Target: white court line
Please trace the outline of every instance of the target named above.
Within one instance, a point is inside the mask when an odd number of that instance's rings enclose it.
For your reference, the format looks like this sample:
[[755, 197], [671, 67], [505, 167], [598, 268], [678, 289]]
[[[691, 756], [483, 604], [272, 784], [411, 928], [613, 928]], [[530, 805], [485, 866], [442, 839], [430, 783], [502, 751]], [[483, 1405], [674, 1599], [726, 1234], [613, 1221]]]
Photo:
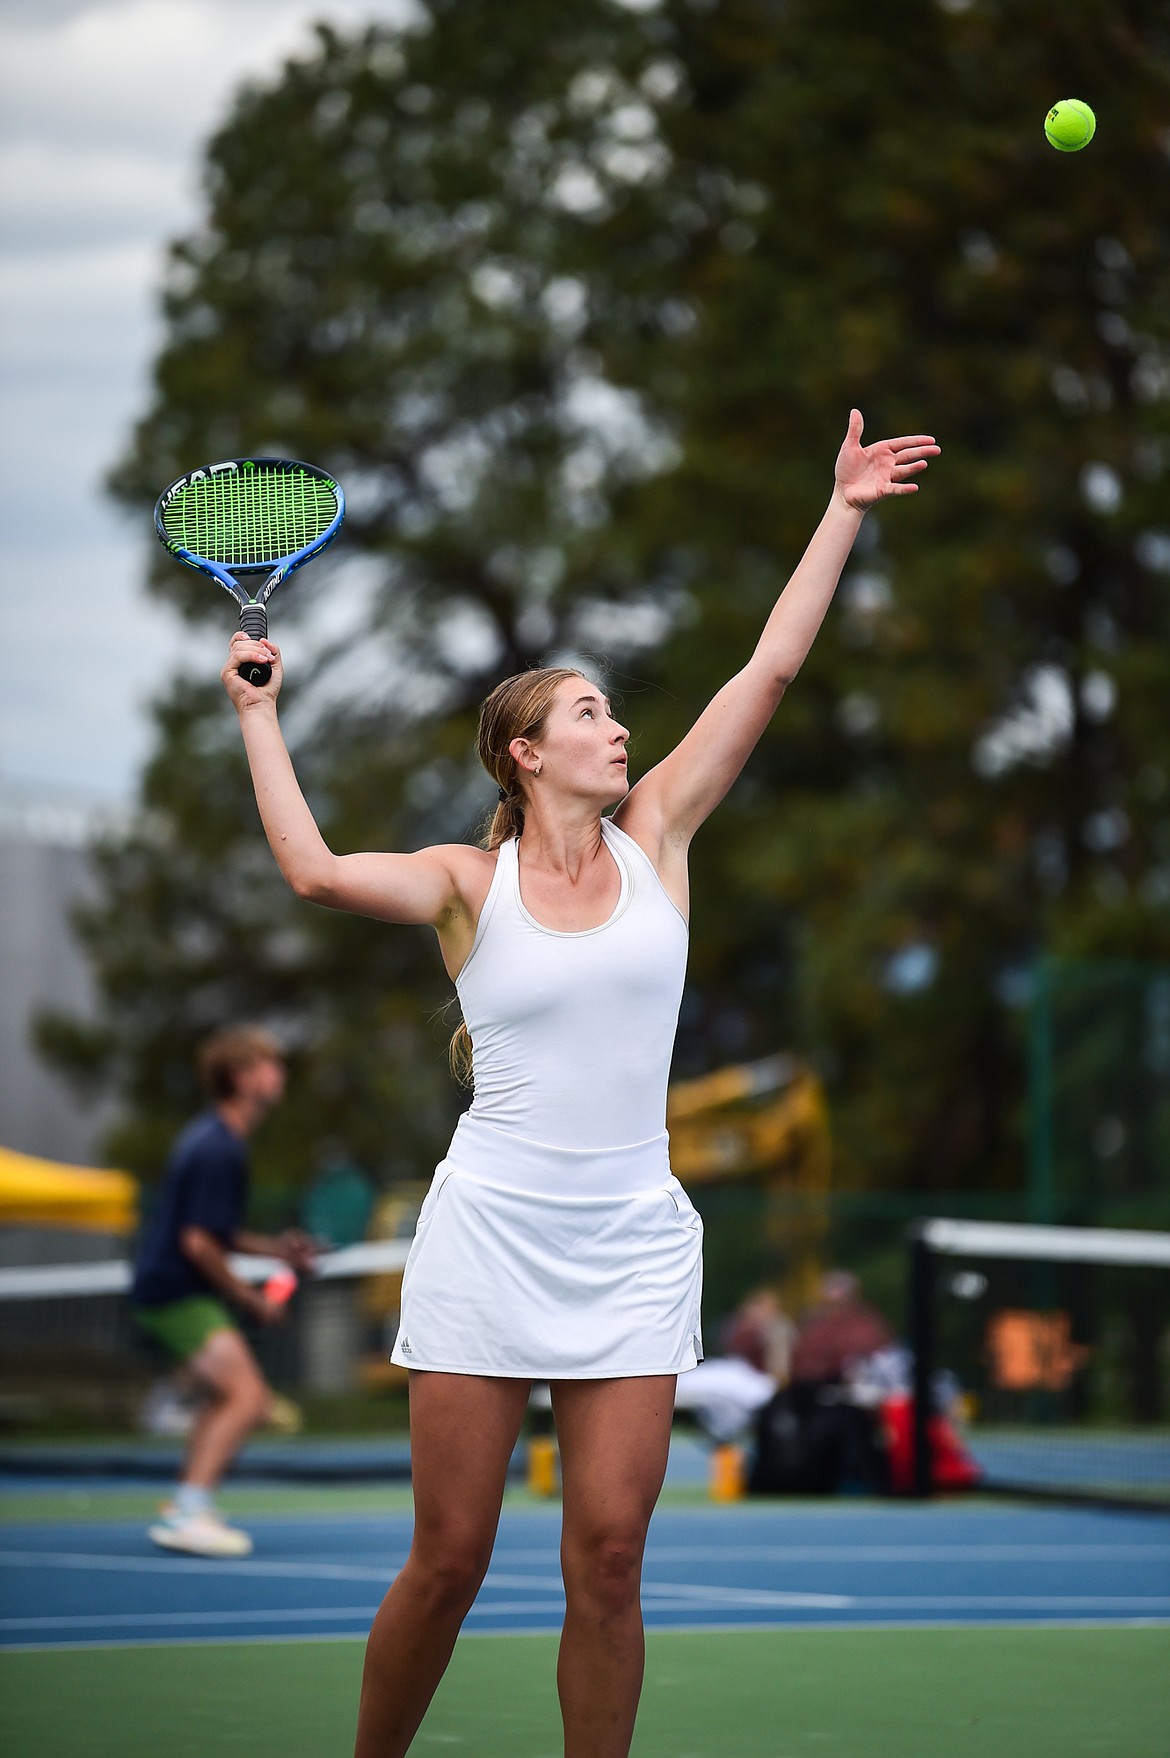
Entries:
[[483, 1585], [503, 1589], [527, 1591], [544, 1591], [559, 1594], [563, 1594], [563, 1581], [559, 1574], [545, 1578], [520, 1574], [507, 1574], [490, 1567]]
[[642, 1591], [643, 1603], [658, 1601], [656, 1609], [662, 1609], [671, 1603], [722, 1605], [727, 1607], [750, 1606], [800, 1607], [810, 1609], [847, 1609], [858, 1602], [852, 1596], [727, 1587], [716, 1584], [661, 1584], [645, 1582]]
[[661, 1612], [677, 1605], [681, 1610], [704, 1604], [732, 1611], [737, 1607], [768, 1606], [834, 1609], [926, 1611], [937, 1610], [978, 1613], [988, 1608], [1020, 1612], [1033, 1610], [1076, 1613], [1124, 1611], [1149, 1615], [1170, 1614], [1170, 1596], [1115, 1595], [1111, 1596], [1004, 1595], [898, 1596], [838, 1596], [695, 1587], [684, 1587], [661, 1593], [647, 1586], [642, 1597], [644, 1606]]
[[[773, 1604], [777, 1610], [790, 1605], [794, 1609], [848, 1609], [853, 1602], [841, 1597], [777, 1594], [741, 1601], [746, 1608]], [[729, 1602], [716, 1592], [701, 1595], [697, 1594], [682, 1601], [672, 1595], [661, 1599], [649, 1594], [643, 1593], [642, 1608], [644, 1612], [690, 1611], [702, 1607], [718, 1610], [736, 1602]], [[521, 1611], [546, 1610], [557, 1615], [563, 1615], [564, 1605], [536, 1601], [528, 1603], [506, 1602], [499, 1604], [482, 1604], [476, 1601], [468, 1617], [496, 1617], [513, 1615]]]
[[[373, 1581], [389, 1586], [401, 1565], [373, 1566], [238, 1559], [210, 1559], [181, 1556], [122, 1557], [88, 1553], [9, 1551], [0, 1553], [0, 1566], [125, 1573], [168, 1573], [176, 1577], [201, 1574], [248, 1579], [269, 1578]], [[545, 1579], [526, 1575], [511, 1575], [491, 1570], [488, 1579], [496, 1587], [562, 1592], [563, 1584], [559, 1575]]]
[[950, 1596], [859, 1596], [851, 1602], [859, 1609], [924, 1610], [934, 1609], [977, 1612], [983, 1609], [1073, 1611], [1081, 1612], [1114, 1610], [1153, 1615], [1170, 1614], [1170, 1596], [1143, 1596], [1135, 1595], [1101, 1596], [1096, 1595], [1054, 1596], [1013, 1595], [979, 1596], [954, 1595]]
[[[177, 1557], [116, 1557], [98, 1554], [0, 1551], [0, 1566], [124, 1573], [170, 1573], [175, 1579], [200, 1574], [239, 1579], [361, 1580], [388, 1586], [396, 1571], [392, 1567]], [[643, 1599], [698, 1599], [711, 1604], [803, 1605], [810, 1607], [841, 1608], [863, 1603], [875, 1606], [960, 1607], [983, 1605], [1111, 1606], [1136, 1603], [1131, 1596], [1063, 1596], [1059, 1598], [1011, 1595], [987, 1596], [868, 1597], [792, 1592], [709, 1583], [660, 1582], [649, 1579], [643, 1582]], [[563, 1583], [559, 1575], [543, 1578], [494, 1570], [490, 1569], [484, 1585], [486, 1590], [563, 1593]], [[1156, 1549], [1135, 1547], [1143, 1560], [1157, 1555]], [[1155, 1599], [1148, 1603], [1160, 1609], [1169, 1600]], [[689, 1560], [699, 1560], [711, 1554], [700, 1550]]]
[[[236, 1579], [273, 1578], [277, 1579], [366, 1580], [388, 1585], [398, 1573], [396, 1566], [379, 1567], [234, 1559], [211, 1559], [176, 1556], [119, 1557], [100, 1554], [11, 1551], [0, 1553], [0, 1566], [125, 1573], [168, 1573], [177, 1579], [200, 1573]], [[490, 1570], [487, 1583], [499, 1588], [563, 1592], [563, 1582], [559, 1575], [545, 1579], [527, 1575], [512, 1575]]]
[[[930, 1547], [873, 1546], [848, 1549], [827, 1546], [743, 1547], [723, 1546], [651, 1547], [646, 1557], [649, 1564], [671, 1561], [726, 1561], [872, 1563], [1058, 1561], [1170, 1561], [1170, 1545], [1087, 1545], [1076, 1547], [1052, 1545]], [[118, 1572], [169, 1572], [226, 1574], [236, 1576], [374, 1581], [389, 1584], [402, 1566], [401, 1560], [387, 1561], [386, 1566], [303, 1561], [179, 1558], [171, 1556], [124, 1557], [110, 1554], [0, 1550], [0, 1566], [94, 1570]], [[503, 1585], [560, 1587], [560, 1576], [541, 1583], [528, 1575], [513, 1577], [496, 1570], [495, 1563], [556, 1563], [557, 1549], [501, 1552], [493, 1562], [490, 1578]]]
[[[375, 1606], [257, 1610], [77, 1615], [1, 1619], [0, 1629], [21, 1632], [75, 1629], [80, 1630], [131, 1629], [139, 1626], [192, 1628], [225, 1625], [355, 1620], [365, 1624], [377, 1612]], [[1018, 1610], [1028, 1609], [1057, 1611], [1066, 1604], [1094, 1605], [1099, 1611], [1112, 1607], [1145, 1621], [1161, 1622], [1154, 1610], [1170, 1614], [1170, 1600], [1155, 1601], [1135, 1600], [1072, 1602], [1053, 1600], [1004, 1599], [999, 1601], [961, 1602], [945, 1599], [830, 1601], [793, 1596], [784, 1602], [801, 1609], [872, 1610], [886, 1604], [892, 1609], [960, 1609], [965, 1603], [970, 1610], [980, 1603]], [[471, 1616], [498, 1618], [560, 1609], [540, 1602], [515, 1601], [493, 1606], [474, 1606]], [[716, 1610], [723, 1602], [716, 1596], [709, 1600], [696, 1595], [687, 1610], [709, 1605]], [[788, 1627], [788, 1625], [714, 1625], [713, 1629]], [[644, 1608], [659, 1611], [674, 1609], [670, 1604]]]
[[[33, 1568], [46, 1563], [53, 1568], [139, 1573], [170, 1572], [177, 1580], [192, 1573], [239, 1579], [372, 1579], [382, 1583], [394, 1578], [387, 1571], [331, 1565], [260, 1563], [236, 1559], [215, 1560], [165, 1557], [120, 1558], [72, 1553], [0, 1552], [0, 1563]], [[774, 1591], [720, 1585], [644, 1581], [643, 1598], [671, 1601], [697, 1599], [711, 1605], [729, 1604], [845, 1608], [853, 1602], [848, 1596]], [[544, 1578], [489, 1570], [483, 1590], [541, 1592], [563, 1597], [563, 1582], [559, 1576]]]
[[[950, 1545], [870, 1545], [851, 1547], [827, 1545], [759, 1546], [746, 1545], [655, 1545], [652, 1540], [647, 1549], [648, 1562], [679, 1561], [857, 1562], [1000, 1562], [1020, 1560], [1084, 1562], [1091, 1561], [1170, 1560], [1170, 1545], [1146, 1544], [1095, 1544], [1073, 1545], [1048, 1544]], [[500, 1552], [501, 1562], [548, 1561], [559, 1553], [551, 1549]]]
[[122, 1557], [88, 1553], [59, 1553], [31, 1551], [0, 1551], [0, 1566], [89, 1570], [138, 1573], [166, 1572], [176, 1575], [210, 1574], [249, 1578], [263, 1577], [376, 1581], [387, 1584], [394, 1579], [400, 1565], [389, 1564], [385, 1567], [323, 1563], [230, 1559], [208, 1559], [174, 1555], [160, 1556]]
[[[138, 1613], [96, 1613], [90, 1616], [79, 1614], [0, 1619], [0, 1630], [19, 1631], [78, 1629], [133, 1628], [139, 1626], [208, 1626], [250, 1623], [360, 1620], [367, 1624], [377, 1612], [377, 1605], [360, 1606], [259, 1609], [224, 1609], [213, 1611], [145, 1611]], [[498, 1617], [547, 1611], [557, 1613], [564, 1609], [539, 1600], [472, 1608], [476, 1615]]]
[[[1140, 1616], [1136, 1617], [1009, 1618], [963, 1619], [806, 1620], [762, 1621], [735, 1623], [692, 1623], [649, 1627], [648, 1635], [700, 1635], [706, 1637], [752, 1632], [782, 1635], [817, 1633], [864, 1633], [993, 1630], [1055, 1630], [1078, 1629], [1107, 1630], [1170, 1629], [1170, 1617]], [[3, 1643], [0, 1654], [196, 1647], [249, 1646], [364, 1641], [363, 1634], [349, 1632], [321, 1632], [317, 1634], [247, 1635], [231, 1638], [212, 1636], [65, 1640], [57, 1642]], [[536, 1625], [513, 1630], [463, 1629], [460, 1639], [489, 1640], [556, 1635], [545, 1626]]]
[[[741, 1587], [716, 1583], [692, 1583], [662, 1582], [644, 1579], [641, 1588], [643, 1601], [660, 1600], [666, 1602], [698, 1600], [712, 1605], [729, 1604], [822, 1607], [831, 1609], [847, 1607], [854, 1602], [849, 1596]], [[555, 1595], [563, 1602], [564, 1583], [559, 1577], [543, 1580], [522, 1575], [506, 1575], [490, 1569], [481, 1590], [543, 1590]]]
[[[656, 1583], [645, 1582], [642, 1589], [643, 1610], [693, 1609], [696, 1605], [733, 1608], [737, 1606], [838, 1610], [847, 1609], [856, 1602], [849, 1596], [727, 1588], [716, 1585]], [[502, 1616], [515, 1609], [512, 1603], [484, 1604], [477, 1600], [470, 1615]], [[563, 1592], [558, 1582], [556, 1603], [548, 1605], [550, 1610], [563, 1611]], [[490, 1574], [484, 1586], [490, 1588], [493, 1584]], [[544, 1602], [532, 1602], [539, 1609]]]
[[[699, 1609], [856, 1610], [860, 1613], [883, 1611], [947, 1611], [977, 1616], [994, 1610], [1002, 1613], [1049, 1612], [1074, 1617], [1097, 1611], [1148, 1617], [1170, 1614], [1170, 1596], [1113, 1595], [1109, 1596], [967, 1595], [853, 1596], [760, 1591], [695, 1584], [647, 1582], [643, 1590], [643, 1609], [649, 1614]], [[123, 1613], [0, 1619], [0, 1630], [18, 1631], [63, 1628], [97, 1629], [146, 1625], [201, 1625], [373, 1618], [376, 1606], [327, 1607], [285, 1608]], [[474, 1604], [470, 1616], [496, 1618], [540, 1611], [559, 1614], [563, 1606], [557, 1582], [557, 1601], [529, 1600]]]
[[311, 1620], [372, 1619], [378, 1606], [295, 1609], [170, 1612], [148, 1611], [136, 1614], [99, 1613], [92, 1616], [76, 1615], [0, 1619], [0, 1629], [9, 1630], [134, 1627], [140, 1625], [211, 1625], [219, 1623], [291, 1622]]
[[[1154, 1617], [1170, 1611], [1170, 1596], [1031, 1595], [863, 1596], [787, 1592], [699, 1583], [645, 1581], [643, 1585], [643, 1603], [648, 1614], [699, 1609], [758, 1609], [953, 1612], [977, 1617], [991, 1613], [1050, 1612], [1064, 1614], [1063, 1621], [1095, 1611]], [[353, 1565], [152, 1557], [128, 1558], [85, 1553], [0, 1552], [0, 1565], [139, 1573], [204, 1574], [248, 1579], [369, 1580], [384, 1584], [393, 1578], [393, 1569]], [[93, 1617], [0, 1620], [0, 1629], [103, 1628], [184, 1624], [188, 1625], [370, 1618], [374, 1608], [316, 1608], [300, 1611], [287, 1609], [125, 1614], [100, 1614]], [[555, 1601], [533, 1600], [476, 1603], [471, 1616], [492, 1619], [537, 1611], [559, 1612], [563, 1604], [563, 1584], [559, 1576], [543, 1579], [491, 1570], [484, 1585], [486, 1593], [520, 1590], [555, 1595]], [[1159, 1547], [1083, 1547], [1148, 1557], [1159, 1555]], [[682, 1547], [694, 1561], [714, 1554], [703, 1547]], [[737, 1549], [714, 1548], [736, 1559], [744, 1554]], [[1063, 1557], [1063, 1547], [1041, 1547]], [[829, 1560], [841, 1561], [841, 1552], [829, 1551]], [[820, 1547], [800, 1547], [803, 1551], [820, 1553]]]

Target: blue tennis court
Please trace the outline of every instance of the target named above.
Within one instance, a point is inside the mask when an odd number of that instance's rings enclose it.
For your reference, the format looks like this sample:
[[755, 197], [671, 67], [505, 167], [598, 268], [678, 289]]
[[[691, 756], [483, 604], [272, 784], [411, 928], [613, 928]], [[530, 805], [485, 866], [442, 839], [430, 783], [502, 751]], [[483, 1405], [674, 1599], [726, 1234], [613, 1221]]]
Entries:
[[[661, 1508], [654, 1521], [646, 1564], [644, 1598], [647, 1625], [656, 1629], [1029, 1624], [1170, 1624], [1170, 1520], [1151, 1515], [1027, 1509], [772, 1505]], [[138, 1522], [58, 1522], [8, 1527], [0, 1551], [4, 1604], [0, 1641], [12, 1648], [361, 1636], [409, 1546], [410, 1515], [250, 1517], [256, 1552], [243, 1563], [180, 1559], [155, 1552]], [[491, 1570], [467, 1623], [468, 1633], [540, 1633], [557, 1629], [563, 1608], [558, 1562], [559, 1508], [526, 1506], [506, 1508]]]

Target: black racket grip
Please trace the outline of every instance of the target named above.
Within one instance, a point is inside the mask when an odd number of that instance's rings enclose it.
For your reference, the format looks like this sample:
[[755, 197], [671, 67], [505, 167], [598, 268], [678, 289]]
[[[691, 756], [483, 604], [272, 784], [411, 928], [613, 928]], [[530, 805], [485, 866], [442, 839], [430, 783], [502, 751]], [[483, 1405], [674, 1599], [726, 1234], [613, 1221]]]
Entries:
[[[265, 605], [252, 602], [241, 607], [240, 614], [240, 626], [244, 633], [254, 640], [262, 640], [267, 638], [267, 618]], [[262, 687], [270, 681], [273, 671], [269, 664], [255, 661], [245, 661], [237, 667], [239, 675], [255, 687]]]

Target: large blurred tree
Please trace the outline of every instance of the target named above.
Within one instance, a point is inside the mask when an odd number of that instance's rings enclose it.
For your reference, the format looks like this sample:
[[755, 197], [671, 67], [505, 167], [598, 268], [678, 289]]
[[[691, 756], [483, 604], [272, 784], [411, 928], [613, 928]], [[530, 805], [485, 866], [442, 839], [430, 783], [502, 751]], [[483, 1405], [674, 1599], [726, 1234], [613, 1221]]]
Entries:
[[[469, 755], [474, 703], [498, 676], [551, 654], [603, 654], [644, 767], [667, 749], [749, 648], [827, 499], [833, 455], [851, 402], [865, 411], [869, 433], [933, 430], [946, 448], [923, 493], [871, 518], [824, 633], [740, 785], [695, 846], [694, 955], [679, 1053], [688, 1070], [788, 1043], [817, 1055], [829, 1076], [842, 1175], [855, 1182], [959, 1188], [1017, 1179], [1021, 1164], [1019, 997], [1038, 948], [1164, 956], [1170, 951], [1170, 729], [1164, 712], [1170, 535], [1166, 531], [1170, 9], [1151, 0], [1066, 7], [906, 0], [894, 16], [826, 0], [583, 0], [569, 9], [436, 0], [415, 30], [336, 37], [241, 97], [208, 150], [204, 225], [172, 250], [154, 401], [115, 480], [121, 498], [145, 512], [161, 485], [197, 460], [274, 450], [328, 464], [351, 491], [345, 560], [297, 581], [274, 606], [276, 634], [303, 620], [286, 718], [301, 773], [334, 846], [407, 846], [468, 833], [488, 794]], [[268, 1155], [299, 1172], [329, 1134], [388, 1171], [426, 1170], [453, 1110], [433, 1015], [448, 993], [428, 937], [316, 913], [283, 893], [261, 842], [230, 711], [215, 687], [186, 684], [162, 703], [138, 829], [101, 853], [102, 898], [84, 926], [107, 1005], [100, 1030], [54, 1021], [44, 1035], [61, 1063], [122, 1090], [128, 1119], [113, 1149], [136, 1166], [152, 1164], [188, 1095], [188, 1046], [206, 1024], [258, 1011], [284, 1025], [304, 1051], [303, 1073]], [[1045, 109], [1072, 92], [1097, 104], [1099, 136], [1083, 155], [1056, 155], [1042, 139]], [[154, 579], [196, 621], [231, 623], [222, 599], [158, 555]]]

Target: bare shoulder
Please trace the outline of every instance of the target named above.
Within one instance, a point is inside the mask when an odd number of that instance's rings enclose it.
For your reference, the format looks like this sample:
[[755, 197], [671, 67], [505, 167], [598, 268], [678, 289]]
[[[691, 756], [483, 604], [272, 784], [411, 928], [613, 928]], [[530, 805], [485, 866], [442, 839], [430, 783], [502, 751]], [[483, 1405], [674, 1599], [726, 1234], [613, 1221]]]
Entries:
[[653, 792], [646, 789], [644, 778], [634, 785], [613, 812], [611, 821], [640, 846], [657, 870], [661, 856], [665, 833], [663, 817], [658, 800]]
[[441, 864], [449, 874], [461, 905], [477, 917], [490, 889], [498, 862], [498, 850], [488, 851], [473, 845], [457, 843], [453, 844], [432, 845], [420, 852], [426, 857]]
[[640, 847], [652, 864], [665, 891], [684, 917], [689, 919], [689, 886], [688, 855], [690, 838], [671, 831], [665, 820], [660, 793], [643, 778], [631, 790], [613, 813], [613, 822]]
[[449, 877], [451, 903], [434, 921], [445, 966], [452, 980], [456, 979], [472, 949], [479, 920], [498, 866], [499, 853], [464, 844], [434, 845], [422, 853], [443, 867]]
[[494, 872], [498, 857], [498, 850], [486, 850], [476, 845], [463, 843], [427, 845], [420, 853], [442, 861], [453, 871], [470, 872]]

